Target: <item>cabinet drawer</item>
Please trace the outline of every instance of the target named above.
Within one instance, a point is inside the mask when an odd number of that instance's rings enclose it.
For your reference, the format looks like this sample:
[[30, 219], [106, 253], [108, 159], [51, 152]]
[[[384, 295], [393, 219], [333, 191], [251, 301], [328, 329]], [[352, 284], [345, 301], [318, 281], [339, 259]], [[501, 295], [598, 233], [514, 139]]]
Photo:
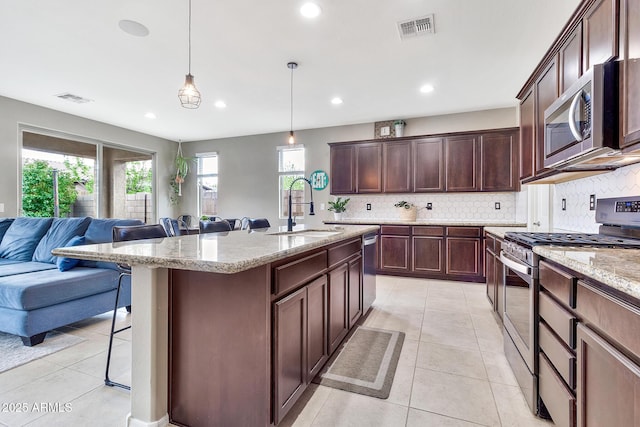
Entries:
[[575, 349], [576, 342], [575, 337], [576, 317], [574, 316], [563, 308], [544, 292], [540, 292], [539, 297], [539, 312], [540, 316], [547, 324], [565, 343], [568, 347]]
[[273, 269], [274, 283], [273, 293], [277, 295], [288, 291], [302, 285], [326, 271], [327, 267], [327, 250], [321, 251], [282, 265], [278, 266]]
[[478, 227], [447, 227], [447, 236], [464, 237], [481, 237], [482, 233], [482, 228]]
[[381, 226], [381, 234], [384, 235], [410, 235], [410, 227], [408, 226], [392, 226], [385, 225]]
[[570, 389], [575, 389], [575, 374], [576, 358], [574, 353], [570, 351], [558, 340], [545, 323], [539, 323], [539, 344], [541, 349], [566, 383]]
[[572, 308], [576, 308], [576, 278], [567, 273], [562, 271], [543, 261], [539, 262], [539, 282], [545, 289], [558, 298], [558, 300], [566, 304]]
[[540, 354], [539, 359], [539, 394], [550, 414], [556, 427], [574, 427], [576, 424], [576, 399], [570, 390], [568, 390], [564, 383], [556, 374], [549, 361], [544, 354]]
[[440, 226], [414, 226], [412, 231], [413, 235], [430, 236], [444, 236], [444, 227]]
[[329, 269], [352, 256], [361, 253], [362, 243], [360, 238], [346, 242], [342, 243], [336, 246], [328, 248], [328, 263]]
[[611, 296], [604, 294], [603, 292], [593, 288], [582, 281], [578, 281], [577, 292], [577, 312], [586, 324], [606, 333], [610, 337], [635, 355], [640, 355], [640, 310], [621, 301], [614, 300]]

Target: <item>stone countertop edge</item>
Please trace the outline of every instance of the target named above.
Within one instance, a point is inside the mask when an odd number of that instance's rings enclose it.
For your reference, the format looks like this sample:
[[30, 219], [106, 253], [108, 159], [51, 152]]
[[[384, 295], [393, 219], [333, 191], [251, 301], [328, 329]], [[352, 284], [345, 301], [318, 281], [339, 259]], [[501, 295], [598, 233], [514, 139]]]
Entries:
[[622, 292], [640, 300], [640, 249], [632, 249], [563, 247], [555, 246], [535, 246], [533, 251], [542, 257], [556, 262], [568, 268]]
[[355, 219], [328, 220], [322, 221], [328, 225], [350, 225], [367, 225], [371, 224], [376, 225], [413, 225], [417, 226], [424, 225], [461, 226], [480, 226], [487, 227], [491, 226], [500, 227], [526, 227], [526, 224], [513, 221], [471, 220], [449, 220], [427, 219], [421, 219], [414, 221], [408, 221], [397, 219], [386, 219], [364, 218], [353, 218]]
[[[224, 236], [219, 236], [214, 233], [173, 237], [143, 241], [98, 244], [57, 248], [52, 251], [52, 255], [80, 259], [112, 262], [151, 267], [157, 267], [231, 274], [244, 271], [320, 247], [373, 232], [378, 232], [378, 226], [361, 226], [354, 225], [325, 229], [311, 228], [306, 231], [341, 231], [332, 236], [315, 237], [298, 234], [273, 234], [279, 232], [277, 227], [271, 232], [262, 232], [248, 233], [244, 231], [233, 231]], [[304, 228], [298, 228], [294, 231], [304, 231]]]

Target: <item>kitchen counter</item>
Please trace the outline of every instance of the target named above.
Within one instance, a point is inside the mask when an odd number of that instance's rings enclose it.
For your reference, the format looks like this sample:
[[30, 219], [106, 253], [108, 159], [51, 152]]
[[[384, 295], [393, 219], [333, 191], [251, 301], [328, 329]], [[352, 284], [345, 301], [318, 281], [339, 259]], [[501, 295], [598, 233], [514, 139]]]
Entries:
[[[338, 241], [357, 236], [370, 232], [377, 232], [378, 226], [343, 225], [338, 227], [327, 227], [307, 229], [302, 226], [295, 227], [293, 233], [286, 233], [286, 227], [271, 228], [264, 232], [233, 231], [226, 233], [212, 233], [133, 242], [110, 243], [70, 247], [58, 248], [53, 251], [54, 255], [75, 258], [116, 262], [134, 265], [231, 274], [243, 271]], [[331, 235], [324, 232], [338, 232]]]
[[484, 228], [484, 231], [503, 239], [505, 237], [505, 233], [510, 232], [526, 232], [549, 233], [576, 233], [576, 231], [572, 231], [564, 229], [555, 228], [551, 228], [529, 227], [525, 224], [519, 226], [488, 226]]
[[640, 249], [635, 249], [594, 248], [594, 247], [585, 248], [550, 246], [534, 246], [534, 252], [543, 257], [556, 262], [633, 297], [640, 300]]
[[337, 224], [388, 225], [412, 225], [416, 226], [427, 225], [458, 226], [480, 226], [487, 227], [491, 226], [500, 227], [526, 227], [526, 224], [512, 221], [480, 220], [465, 220], [427, 219], [419, 219], [415, 221], [409, 221], [398, 219], [355, 218], [347, 218], [349, 219], [337, 220], [328, 220], [323, 222], [326, 224]]

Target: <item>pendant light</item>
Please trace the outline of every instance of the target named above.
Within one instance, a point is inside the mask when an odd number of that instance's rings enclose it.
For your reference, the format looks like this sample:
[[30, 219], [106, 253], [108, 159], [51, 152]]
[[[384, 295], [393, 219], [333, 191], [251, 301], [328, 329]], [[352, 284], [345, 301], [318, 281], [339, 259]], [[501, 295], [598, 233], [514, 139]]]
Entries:
[[182, 107], [190, 109], [197, 109], [201, 102], [201, 96], [194, 83], [194, 77], [191, 73], [191, 0], [189, 0], [189, 13], [188, 28], [189, 32], [188, 43], [188, 73], [185, 78], [185, 82], [182, 88], [179, 90], [178, 94]]
[[288, 62], [287, 67], [291, 70], [290, 89], [290, 129], [288, 143], [291, 145], [295, 144], [295, 139], [293, 129], [293, 72], [298, 66], [297, 62]]

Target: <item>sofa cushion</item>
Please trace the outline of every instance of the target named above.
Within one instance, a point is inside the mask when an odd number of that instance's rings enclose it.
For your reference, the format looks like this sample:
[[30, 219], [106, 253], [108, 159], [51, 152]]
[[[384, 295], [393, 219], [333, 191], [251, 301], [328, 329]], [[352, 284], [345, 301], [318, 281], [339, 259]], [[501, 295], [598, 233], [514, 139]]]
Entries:
[[[70, 270], [76, 266], [80, 263], [80, 259], [72, 258], [61, 257], [57, 257], [57, 265], [58, 269], [62, 272]], [[64, 246], [66, 247], [79, 246], [85, 244], [85, 236], [75, 236], [69, 240]]]
[[0, 218], [0, 241], [2, 240], [7, 230], [13, 222], [15, 218]]
[[0, 278], [0, 306], [20, 310], [30, 310], [53, 305], [95, 294], [109, 291], [116, 288], [119, 276], [118, 272], [110, 269], [105, 269], [77, 267], [69, 271], [61, 272], [56, 269], [9, 276]]
[[46, 234], [41, 239], [33, 254], [33, 261], [52, 263], [56, 263], [57, 257], [51, 254], [52, 249], [64, 246], [75, 236], [84, 234], [92, 219], [88, 217], [80, 217], [78, 218], [55, 218]]
[[[145, 223], [137, 219], [123, 219], [103, 218], [97, 219], [93, 218], [85, 234], [85, 244], [95, 244], [112, 242], [113, 228], [115, 226], [121, 226], [142, 225]], [[117, 264], [101, 261], [81, 260], [79, 264], [81, 266], [88, 267], [117, 269]]]
[[22, 261], [6, 259], [4, 258], [0, 258], [0, 267], [4, 265], [7, 265], [21, 263]]
[[10, 264], [0, 264], [0, 277], [4, 277], [9, 276], [29, 273], [33, 272], [40, 271], [55, 269], [57, 267], [49, 263], [45, 263], [29, 261], [30, 262], [18, 262]]
[[42, 238], [49, 228], [54, 218], [37, 218], [21, 217], [15, 219], [6, 232], [0, 244], [0, 257], [5, 258], [23, 261], [31, 261], [34, 251]]

